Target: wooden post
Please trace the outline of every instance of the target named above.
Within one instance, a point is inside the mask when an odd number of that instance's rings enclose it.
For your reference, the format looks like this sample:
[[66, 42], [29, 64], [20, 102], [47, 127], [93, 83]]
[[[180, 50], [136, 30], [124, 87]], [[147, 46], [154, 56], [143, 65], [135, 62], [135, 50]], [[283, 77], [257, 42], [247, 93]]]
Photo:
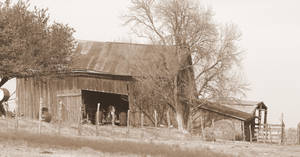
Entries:
[[81, 135], [81, 127], [82, 113], [82, 106], [80, 106], [79, 109], [80, 112], [78, 113], [80, 113], [78, 123], [78, 135]]
[[155, 127], [157, 127], [157, 112], [158, 111], [154, 110], [154, 115], [155, 123]]
[[201, 128], [202, 136], [203, 140], [205, 138], [204, 133], [204, 124], [202, 115], [200, 119], [201, 123]]
[[141, 128], [143, 128], [144, 124], [144, 114], [145, 113], [141, 112]]
[[170, 112], [168, 108], [167, 113], [167, 120], [168, 128], [172, 127], [171, 126], [170, 116]]
[[59, 122], [58, 126], [59, 124], [58, 129], [58, 133], [60, 134], [62, 119], [62, 108], [63, 104], [62, 100], [59, 100], [58, 111], [58, 122], [59, 120], [58, 124]]
[[42, 110], [43, 100], [44, 99], [40, 98], [39, 111], [39, 134], [41, 134], [41, 126], [42, 114]]
[[130, 120], [130, 110], [128, 110], [127, 115], [127, 133], [129, 134]]
[[249, 126], [250, 139], [250, 142], [252, 142], [252, 132], [251, 123]]
[[242, 140], [245, 141], [245, 127], [244, 122], [243, 120], [241, 124], [242, 134]]
[[300, 144], [300, 121], [297, 126], [297, 144]]
[[272, 128], [269, 124], [269, 131], [270, 141], [272, 144]]
[[115, 126], [115, 109], [113, 105], [112, 107], [112, 112], [111, 110], [112, 120], [112, 126]]
[[16, 126], [15, 130], [17, 133], [18, 129], [18, 124], [19, 126], [18, 121], [19, 121], [18, 117], [19, 119], [18, 112], [18, 106], [19, 108], [18, 102], [18, 98], [16, 98], [15, 101], [15, 106], [16, 104], [15, 108], [16, 118], [15, 116], [16, 120]]
[[284, 144], [285, 128], [285, 126], [283, 118], [283, 114], [282, 112], [281, 119], [281, 144]]
[[265, 109], [264, 118], [264, 124], [267, 124], [267, 109]]
[[95, 121], [96, 125], [95, 123], [96, 127], [96, 136], [98, 136], [98, 131], [99, 119], [99, 115], [100, 103], [98, 103], [97, 106], [96, 116]]

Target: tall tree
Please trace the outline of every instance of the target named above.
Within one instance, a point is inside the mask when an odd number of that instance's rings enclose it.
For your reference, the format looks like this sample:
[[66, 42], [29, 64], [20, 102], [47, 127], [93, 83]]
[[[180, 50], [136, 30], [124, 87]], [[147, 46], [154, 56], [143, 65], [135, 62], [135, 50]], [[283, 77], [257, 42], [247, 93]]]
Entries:
[[35, 7], [31, 10], [29, 2], [18, 1], [18, 2], [14, 4], [7, 0], [3, 3], [0, 2], [0, 79], [1, 77], [0, 87], [11, 78], [15, 77], [19, 77], [41, 75], [54, 73], [67, 70], [71, 61], [70, 57], [75, 45], [75, 40], [72, 35], [75, 30], [66, 25], [54, 22], [50, 24], [49, 19], [49, 15], [46, 9], [39, 9]]
[[[240, 54], [236, 43], [240, 36], [234, 25], [221, 26], [214, 21], [212, 11], [191, 0], [132, 0], [132, 5], [129, 13], [126, 17], [127, 19], [126, 24], [131, 25], [132, 30], [140, 37], [144, 37], [148, 39], [155, 45], [161, 45], [167, 47], [173, 47], [167, 51], [155, 53], [157, 58], [164, 63], [159, 68], [164, 70], [156, 68], [149, 72], [141, 79], [153, 79], [161, 81], [146, 81], [147, 83], [152, 82], [152, 90], [166, 98], [166, 103], [173, 108], [176, 113], [176, 117], [179, 131], [188, 127], [188, 122], [191, 117], [191, 113], [197, 106], [192, 105], [194, 99], [209, 100], [213, 99], [217, 100], [223, 97], [232, 96], [244, 90], [244, 84], [236, 77], [237, 75], [232, 71], [240, 61]], [[169, 80], [169, 88], [158, 88], [158, 86], [164, 87], [161, 80], [162, 77]], [[160, 73], [152, 71], [161, 71]]]

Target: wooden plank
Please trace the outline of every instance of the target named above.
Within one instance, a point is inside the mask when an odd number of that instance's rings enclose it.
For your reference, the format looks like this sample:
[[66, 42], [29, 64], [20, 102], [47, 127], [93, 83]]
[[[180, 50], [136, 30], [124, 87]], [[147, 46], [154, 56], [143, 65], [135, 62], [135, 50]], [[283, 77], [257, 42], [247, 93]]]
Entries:
[[57, 97], [74, 97], [81, 96], [81, 94], [79, 93], [66, 93], [64, 94], [57, 94]]

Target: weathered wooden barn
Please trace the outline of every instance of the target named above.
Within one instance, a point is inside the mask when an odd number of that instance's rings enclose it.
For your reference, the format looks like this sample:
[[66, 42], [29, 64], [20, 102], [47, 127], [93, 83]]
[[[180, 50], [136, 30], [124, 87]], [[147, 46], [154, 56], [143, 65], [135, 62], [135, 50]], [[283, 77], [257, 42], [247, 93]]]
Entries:
[[153, 53], [153, 46], [138, 44], [131, 44], [104, 42], [79, 41], [75, 54], [71, 72], [62, 75], [58, 77], [46, 77], [42, 79], [33, 77], [21, 78], [17, 78], [17, 86], [16, 93], [18, 100], [18, 112], [23, 113], [25, 117], [32, 118], [37, 118], [40, 102], [43, 99], [43, 106], [48, 108], [54, 119], [57, 119], [58, 115], [59, 101], [61, 100], [63, 105], [62, 110], [63, 120], [69, 122], [77, 123], [81, 115], [81, 109], [92, 119], [95, 119], [95, 113], [98, 103], [100, 103], [100, 111], [104, 113], [108, 111], [109, 106], [115, 106], [117, 114], [121, 112], [125, 112], [129, 109], [134, 112], [133, 103], [133, 96], [131, 90], [132, 88], [133, 76], [137, 74], [134, 67], [146, 58], [150, 59], [149, 54]]
[[193, 130], [200, 133], [206, 128], [213, 128], [217, 138], [221, 138], [235, 140], [245, 140], [250, 141], [250, 136], [254, 142], [256, 139], [258, 126], [262, 124], [267, 124], [267, 106], [263, 102], [245, 101], [225, 101], [223, 102], [215, 103], [211, 102], [207, 102], [199, 106], [198, 110], [193, 117], [194, 121], [193, 122]]
[[[59, 119], [59, 107], [62, 111], [62, 121], [72, 123], [78, 123], [83, 114], [88, 115], [91, 120], [95, 120], [95, 115], [98, 103], [100, 103], [100, 111], [104, 114], [108, 113], [110, 106], [115, 106], [117, 117], [122, 113], [126, 113], [130, 108], [131, 114], [130, 123], [139, 125], [140, 119], [140, 114], [134, 106], [135, 95], [133, 93], [134, 77], [139, 75], [135, 67], [142, 63], [148, 63], [150, 68], [154, 68], [151, 62], [151, 55], [154, 51], [153, 46], [149, 45], [121, 43], [84, 41], [79, 41], [73, 60], [72, 70], [68, 73], [53, 77], [34, 78], [36, 77], [17, 78], [16, 94], [18, 102], [18, 112], [23, 114], [26, 118], [37, 119], [41, 100], [43, 107], [47, 107], [54, 120]], [[193, 126], [194, 130], [199, 131], [203, 128], [210, 127], [214, 123], [215, 127], [220, 123], [225, 125], [229, 123], [233, 129], [237, 132], [236, 136], [244, 136], [246, 140], [249, 140], [250, 134], [249, 125], [254, 138], [255, 130], [256, 126], [262, 123], [262, 111], [264, 111], [264, 123], [266, 123], [267, 115], [267, 106], [262, 102], [241, 102], [227, 101], [219, 104], [213, 103], [208, 103], [204, 105], [200, 105], [199, 110], [193, 117], [194, 121]], [[61, 100], [62, 106], [59, 104]]]

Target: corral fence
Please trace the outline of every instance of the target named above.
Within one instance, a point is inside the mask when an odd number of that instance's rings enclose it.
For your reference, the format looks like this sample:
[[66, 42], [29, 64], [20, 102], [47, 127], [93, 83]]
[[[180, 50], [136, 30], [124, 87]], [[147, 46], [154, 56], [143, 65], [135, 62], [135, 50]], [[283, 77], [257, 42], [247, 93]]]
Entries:
[[253, 135], [257, 137], [257, 142], [272, 143], [284, 143], [285, 137], [285, 127], [284, 123], [281, 124], [262, 124], [257, 127], [255, 131], [255, 135]]

